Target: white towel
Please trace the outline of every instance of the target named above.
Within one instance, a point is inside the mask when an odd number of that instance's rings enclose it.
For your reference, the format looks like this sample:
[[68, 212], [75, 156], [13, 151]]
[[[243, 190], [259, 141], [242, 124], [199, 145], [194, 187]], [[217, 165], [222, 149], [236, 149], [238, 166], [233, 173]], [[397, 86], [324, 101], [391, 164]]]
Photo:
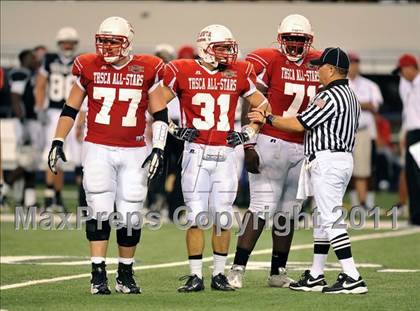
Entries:
[[311, 162], [310, 162], [306, 159], [305, 159], [303, 164], [302, 165], [299, 178], [298, 187], [296, 198], [299, 200], [304, 200], [309, 196], [313, 196], [312, 186], [311, 185], [310, 174]]
[[420, 169], [420, 142], [414, 144], [409, 147], [409, 151], [411, 154], [413, 158], [417, 164]]

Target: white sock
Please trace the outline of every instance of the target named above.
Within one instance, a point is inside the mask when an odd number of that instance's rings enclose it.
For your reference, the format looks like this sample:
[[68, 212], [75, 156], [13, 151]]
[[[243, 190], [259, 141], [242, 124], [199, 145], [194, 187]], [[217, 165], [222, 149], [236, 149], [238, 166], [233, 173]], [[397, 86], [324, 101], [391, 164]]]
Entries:
[[118, 262], [126, 265], [130, 265], [130, 264], [134, 263], [134, 258], [128, 258], [118, 257]]
[[202, 259], [189, 259], [189, 263], [190, 267], [191, 275], [197, 275], [201, 280], [202, 278]]
[[99, 263], [105, 262], [105, 258], [103, 257], [91, 257], [91, 262], [97, 264], [101, 264]]
[[367, 193], [366, 202], [367, 207], [372, 208], [375, 206], [375, 193], [376, 192], [370, 191]]
[[36, 203], [36, 192], [34, 188], [26, 188], [24, 194], [24, 206], [30, 207], [28, 206], [34, 206]]
[[310, 269], [310, 273], [312, 277], [316, 278], [320, 275], [324, 274], [324, 272], [325, 264], [327, 260], [328, 254], [314, 254], [312, 267]]
[[352, 190], [349, 192], [349, 196], [351, 203], [352, 208], [354, 206], [358, 206], [360, 204], [357, 193], [355, 190]]
[[219, 273], [224, 274], [225, 266], [227, 258], [227, 255], [223, 255], [213, 254], [213, 276], [215, 276], [219, 274]]
[[353, 257], [350, 257], [350, 258], [339, 260], [342, 267], [344, 273], [345, 273], [349, 276], [355, 280], [359, 280], [357, 279], [361, 276], [360, 275], [355, 265], [355, 263]]

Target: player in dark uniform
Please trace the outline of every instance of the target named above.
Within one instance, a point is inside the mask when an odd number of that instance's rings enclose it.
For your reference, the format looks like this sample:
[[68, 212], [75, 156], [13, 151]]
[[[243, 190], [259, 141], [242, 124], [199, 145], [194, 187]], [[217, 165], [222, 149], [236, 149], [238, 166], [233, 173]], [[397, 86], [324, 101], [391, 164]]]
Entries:
[[23, 199], [21, 203], [25, 206], [32, 206], [36, 205], [35, 181], [35, 171], [39, 162], [43, 147], [42, 132], [41, 124], [37, 121], [37, 117], [34, 111], [34, 107], [35, 101], [33, 92], [35, 81], [35, 73], [38, 67], [34, 54], [31, 50], [23, 50], [19, 55], [20, 67], [14, 68], [9, 72], [8, 79], [11, 94], [10, 99], [10, 104], [13, 114], [20, 122], [16, 125], [17, 145], [18, 150], [17, 155], [17, 168], [5, 177], [5, 191], [19, 179], [24, 178], [25, 183]]
[[[45, 56], [37, 78], [35, 95], [36, 101], [36, 110], [40, 119], [43, 123], [45, 127], [45, 137], [48, 142], [52, 140], [57, 123], [63, 106], [76, 79], [71, 72], [79, 39], [76, 30], [70, 27], [66, 27], [59, 30], [56, 39], [59, 49], [59, 53], [47, 53]], [[59, 169], [57, 175], [52, 174], [48, 169], [46, 175], [45, 205], [46, 209], [55, 206], [60, 210], [64, 209], [61, 193], [63, 185], [63, 171]], [[69, 134], [67, 153], [70, 159], [76, 166], [76, 179], [79, 185], [81, 184], [81, 144], [76, 138], [75, 131]], [[82, 188], [79, 194], [79, 205], [87, 206], [83, 203], [84, 193]], [[44, 157], [48, 155], [48, 150], [44, 150]]]

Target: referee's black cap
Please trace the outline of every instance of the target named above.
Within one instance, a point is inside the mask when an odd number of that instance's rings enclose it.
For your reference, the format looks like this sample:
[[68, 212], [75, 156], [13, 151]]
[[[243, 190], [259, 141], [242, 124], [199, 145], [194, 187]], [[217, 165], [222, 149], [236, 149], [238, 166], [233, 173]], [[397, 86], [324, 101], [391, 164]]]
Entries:
[[313, 65], [320, 66], [325, 64], [329, 64], [336, 67], [348, 70], [349, 68], [349, 63], [350, 63], [348, 55], [343, 50], [338, 47], [334, 48], [333, 47], [329, 47], [324, 50], [320, 58], [311, 60], [310, 63]]

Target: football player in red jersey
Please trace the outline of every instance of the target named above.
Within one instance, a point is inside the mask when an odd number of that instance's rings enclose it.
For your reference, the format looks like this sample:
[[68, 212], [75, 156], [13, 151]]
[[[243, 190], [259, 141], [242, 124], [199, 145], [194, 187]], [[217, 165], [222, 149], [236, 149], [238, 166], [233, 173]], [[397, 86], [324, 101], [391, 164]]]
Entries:
[[232, 205], [235, 199], [238, 185], [234, 147], [252, 138], [259, 127], [254, 124], [243, 127], [242, 132], [233, 132], [235, 109], [240, 96], [246, 98], [252, 107], [260, 107], [265, 109], [268, 105], [267, 99], [256, 88], [256, 78], [252, 63], [237, 60], [238, 46], [230, 30], [223, 25], [211, 25], [204, 28], [197, 37], [197, 44], [199, 59], [181, 59], [172, 61], [166, 66], [163, 82], [164, 88], [163, 93], [167, 103], [178, 95], [181, 111], [181, 128], [170, 126], [170, 132], [179, 138], [186, 140], [182, 162], [182, 187], [185, 203], [188, 209], [188, 221], [191, 226], [187, 231], [187, 245], [191, 274], [185, 278], [187, 282], [177, 290], [181, 292], [204, 291], [202, 272], [202, 256], [204, 248], [204, 233], [202, 229], [205, 222], [200, 216], [208, 215], [213, 226], [212, 244], [214, 257], [214, 267], [211, 284], [212, 289], [224, 291], [234, 290], [227, 281], [224, 271], [230, 240], [230, 228], [233, 220]]
[[[48, 163], [52, 172], [56, 173], [58, 160], [66, 160], [63, 150], [64, 141], [72, 126], [85, 96], [88, 96], [87, 133], [83, 146], [84, 185], [92, 219], [86, 222], [86, 236], [89, 241], [92, 264], [91, 294], [110, 294], [105, 267], [105, 260], [110, 232], [110, 215], [114, 210], [114, 202], [118, 213], [118, 226], [116, 231], [119, 254], [119, 262], [116, 280], [116, 291], [123, 293], [140, 293], [141, 289], [137, 285], [133, 277], [133, 267], [135, 250], [140, 238], [140, 211], [147, 192], [147, 180], [153, 178], [160, 170], [163, 160], [162, 156], [167, 134], [168, 124], [167, 110], [159, 82], [162, 78], [164, 65], [159, 58], [149, 55], [130, 55], [134, 31], [131, 25], [122, 17], [109, 17], [102, 22], [96, 35], [96, 54], [86, 54], [76, 57], [73, 68], [73, 74], [77, 76], [77, 82], [73, 87], [61, 114], [51, 148]], [[145, 117], [146, 108], [153, 116], [153, 149], [148, 158], [143, 135], [146, 122]], [[143, 168], [149, 163], [148, 169]]]
[[[292, 280], [287, 276], [285, 268], [293, 236], [294, 228], [293, 215], [299, 214], [302, 202], [296, 199], [297, 190], [300, 171], [304, 156], [303, 151], [303, 134], [284, 132], [266, 124], [262, 128], [256, 140], [245, 144], [245, 165], [249, 173], [250, 191], [250, 206], [243, 219], [243, 224], [246, 228], [244, 232], [238, 239], [234, 263], [228, 274], [228, 278], [231, 285], [236, 288], [241, 288], [243, 284], [243, 277], [248, 259], [269, 217], [274, 217], [275, 221], [272, 230], [273, 249], [272, 253], [271, 270], [267, 285], [275, 287], [288, 287]], [[247, 55], [246, 59], [253, 64], [258, 78], [258, 89], [267, 94], [273, 113], [284, 116], [293, 116], [307, 108], [310, 99], [316, 94], [319, 84], [317, 71], [308, 63], [311, 58], [318, 58], [320, 53], [312, 50], [313, 32], [309, 21], [302, 15], [293, 14], [284, 18], [278, 29], [278, 38], [279, 48], [266, 48], [257, 50]], [[254, 228], [254, 222], [258, 223], [258, 228]]]

